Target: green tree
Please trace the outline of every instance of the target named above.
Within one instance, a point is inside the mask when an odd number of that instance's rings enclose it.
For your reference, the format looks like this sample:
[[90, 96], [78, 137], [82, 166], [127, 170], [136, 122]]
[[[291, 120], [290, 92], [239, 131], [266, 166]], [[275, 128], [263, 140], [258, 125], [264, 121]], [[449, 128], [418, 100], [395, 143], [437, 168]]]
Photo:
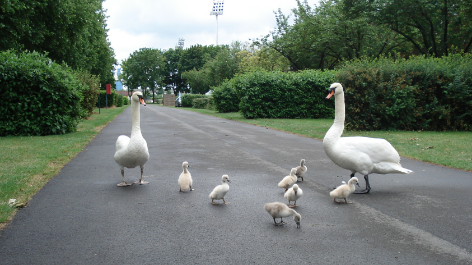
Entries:
[[18, 52], [25, 50], [43, 52], [47, 52], [49, 58], [59, 63], [65, 63], [73, 69], [79, 69], [87, 71], [94, 75], [99, 75], [103, 86], [114, 79], [110, 71], [116, 63], [113, 50], [107, 40], [106, 18], [102, 5], [103, 0], [76, 1], [72, 0], [64, 0], [60, 1], [52, 0], [37, 1], [33, 0], [0, 1], [0, 50], [14, 49]]
[[362, 12], [368, 15], [372, 23], [384, 26], [413, 45], [414, 49], [410, 50], [410, 54], [416, 54], [416, 53], [440, 57], [444, 55], [448, 55], [450, 51], [456, 49], [461, 52], [470, 53], [472, 42], [472, 2], [464, 0], [445, 0], [441, 1], [425, 0], [386, 0], [376, 1], [346, 0], [346, 8], [358, 13]]
[[183, 78], [185, 78], [191, 87], [193, 93], [203, 94], [209, 91], [211, 86], [217, 86], [227, 79], [231, 79], [238, 71], [240, 58], [237, 54], [244, 48], [240, 42], [233, 42], [230, 47], [225, 45], [221, 46], [218, 52], [214, 56], [212, 59], [210, 54], [207, 54], [207, 60], [201, 68], [197, 70], [196, 68], [187, 71], [182, 74]]
[[320, 6], [313, 9], [305, 2], [297, 1], [298, 7], [292, 10], [294, 17], [294, 24], [289, 26], [289, 16], [284, 15], [280, 10], [276, 13], [277, 29], [261, 40], [263, 44], [275, 50], [285, 57], [290, 63], [292, 70], [315, 69], [332, 69], [341, 62], [357, 58], [368, 57], [377, 57], [401, 50], [404, 41], [383, 26], [371, 24], [365, 14], [348, 12], [344, 5], [344, 0], [339, 1], [320, 1]]
[[132, 90], [141, 87], [146, 94], [152, 93], [153, 101], [155, 100], [154, 95], [158, 86], [163, 84], [164, 73], [166, 64], [165, 57], [160, 49], [146, 48], [142, 48], [130, 55], [130, 57], [122, 61], [122, 72], [120, 76], [124, 85], [125, 85]]
[[164, 52], [166, 62], [165, 69], [165, 74], [163, 82], [165, 87], [168, 89], [173, 88], [174, 90], [174, 94], [178, 94], [180, 92], [189, 92], [186, 81], [182, 77], [181, 72], [182, 74], [182, 68], [179, 62], [181, 57], [184, 50], [181, 48], [172, 49], [172, 48]]

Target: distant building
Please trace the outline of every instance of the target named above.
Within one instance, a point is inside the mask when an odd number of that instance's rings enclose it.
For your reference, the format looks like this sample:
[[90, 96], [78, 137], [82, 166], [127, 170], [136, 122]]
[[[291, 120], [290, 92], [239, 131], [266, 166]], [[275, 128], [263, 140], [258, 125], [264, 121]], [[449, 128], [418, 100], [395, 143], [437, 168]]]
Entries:
[[114, 76], [116, 81], [115, 82], [116, 90], [118, 91], [123, 90], [123, 86], [121, 81], [118, 81], [118, 76], [119, 76], [121, 72], [121, 68], [119, 67], [115, 70], [117, 71], [112, 71], [114, 72]]

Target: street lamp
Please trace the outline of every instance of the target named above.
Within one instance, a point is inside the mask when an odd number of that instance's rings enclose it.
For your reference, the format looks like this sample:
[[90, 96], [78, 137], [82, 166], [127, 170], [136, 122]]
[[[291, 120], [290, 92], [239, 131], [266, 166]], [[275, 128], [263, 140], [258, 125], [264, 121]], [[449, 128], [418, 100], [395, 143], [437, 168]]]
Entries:
[[216, 17], [217, 26], [216, 35], [216, 44], [218, 47], [218, 15], [223, 15], [223, 12], [224, 0], [213, 0], [213, 5], [212, 12], [210, 12], [210, 15], [215, 15]]

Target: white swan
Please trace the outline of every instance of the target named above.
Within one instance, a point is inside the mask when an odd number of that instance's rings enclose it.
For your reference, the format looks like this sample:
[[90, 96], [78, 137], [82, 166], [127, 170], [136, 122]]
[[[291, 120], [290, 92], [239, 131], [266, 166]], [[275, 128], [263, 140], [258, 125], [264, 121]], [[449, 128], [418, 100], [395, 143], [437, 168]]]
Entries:
[[355, 185], [358, 185], [358, 181], [357, 177], [353, 177], [348, 181], [347, 185], [346, 182], [339, 186], [335, 189], [330, 192], [330, 196], [334, 199], [334, 202], [338, 203], [339, 202], [335, 199], [344, 199], [346, 203], [352, 203], [347, 201], [347, 197], [355, 191]]
[[182, 164], [183, 171], [180, 175], [178, 179], [178, 183], [180, 187], [180, 192], [188, 190], [191, 191], [193, 191], [192, 187], [193, 181], [190, 173], [188, 169], [189, 165], [190, 164], [186, 161], [185, 160]]
[[[301, 188], [296, 184], [295, 183], [292, 187], [285, 192], [284, 197], [288, 200], [289, 204], [288, 206], [290, 207], [297, 207], [296, 202], [303, 194], [303, 192]], [[293, 206], [289, 203], [292, 201], [294, 201], [294, 202]]]
[[283, 188], [287, 191], [289, 187], [296, 183], [297, 179], [297, 176], [295, 175], [296, 171], [296, 168], [292, 168], [289, 176], [285, 176], [278, 184], [278, 187]]
[[[274, 223], [276, 226], [280, 226], [286, 224], [282, 219], [283, 217], [287, 217], [292, 215], [294, 216], [294, 220], [297, 226], [297, 228], [300, 228], [301, 215], [294, 210], [290, 208], [285, 204], [280, 202], [274, 202], [272, 203], [267, 203], [264, 205], [264, 209], [273, 217]], [[278, 223], [276, 222], [275, 218], [280, 218], [280, 222]]]
[[389, 142], [384, 139], [364, 137], [341, 137], [344, 129], [345, 113], [345, 108], [343, 86], [339, 83], [333, 83], [329, 89], [328, 100], [333, 94], [335, 97], [335, 119], [333, 124], [325, 135], [323, 142], [324, 149], [327, 155], [334, 163], [343, 168], [351, 171], [351, 179], [357, 171], [365, 176], [366, 190], [357, 193], [367, 193], [371, 190], [369, 182], [368, 175], [372, 173], [384, 174], [395, 173], [409, 174], [414, 171], [404, 168], [400, 164], [400, 156], [393, 146]]
[[222, 178], [222, 184], [215, 187], [211, 193], [210, 193], [209, 197], [212, 201], [212, 204], [217, 204], [219, 203], [214, 203], [214, 200], [218, 200], [222, 199], [225, 205], [226, 204], [230, 204], [230, 203], [225, 201], [224, 197], [227, 193], [229, 191], [229, 187], [228, 182], [230, 182], [229, 177], [228, 175], [223, 175]]
[[301, 159], [300, 164], [301, 165], [296, 167], [297, 170], [295, 175], [297, 176], [297, 181], [299, 177], [300, 179], [301, 177], [302, 182], [304, 180], [303, 177], [306, 172], [307, 172], [307, 168], [305, 164], [305, 159]]
[[140, 124], [140, 112], [139, 107], [140, 103], [146, 106], [141, 92], [134, 92], [131, 98], [132, 127], [131, 132], [131, 137], [120, 135], [116, 142], [116, 150], [114, 156], [115, 161], [120, 167], [123, 181], [116, 186], [128, 186], [133, 184], [125, 181], [124, 174], [124, 168], [134, 168], [140, 165], [141, 173], [140, 180], [134, 183], [142, 184], [146, 184], [149, 182], [143, 181], [143, 172], [144, 164], [149, 160], [149, 154], [147, 144], [141, 133]]

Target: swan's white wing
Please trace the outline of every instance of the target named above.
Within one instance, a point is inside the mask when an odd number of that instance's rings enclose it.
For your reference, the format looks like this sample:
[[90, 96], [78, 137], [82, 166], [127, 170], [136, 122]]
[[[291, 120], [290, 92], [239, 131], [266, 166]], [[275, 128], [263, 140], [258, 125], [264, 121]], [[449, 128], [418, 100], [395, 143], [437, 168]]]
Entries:
[[336, 144], [339, 147], [348, 149], [352, 152], [364, 153], [370, 157], [372, 163], [389, 162], [395, 163], [399, 163], [400, 157], [398, 153], [395, 149], [389, 142], [384, 139], [379, 138], [359, 137], [341, 137]]

